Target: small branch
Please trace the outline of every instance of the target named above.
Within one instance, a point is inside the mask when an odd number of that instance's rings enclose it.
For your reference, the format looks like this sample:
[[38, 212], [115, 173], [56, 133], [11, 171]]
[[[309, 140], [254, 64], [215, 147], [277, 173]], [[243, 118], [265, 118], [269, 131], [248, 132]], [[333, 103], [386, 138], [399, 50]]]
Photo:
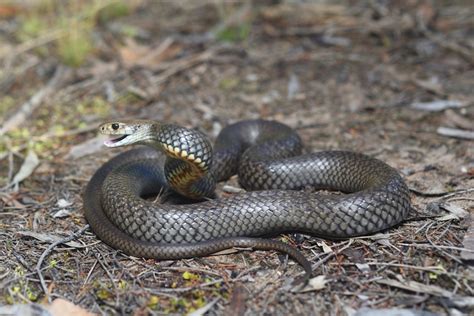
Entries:
[[54, 41], [64, 36], [66, 32], [62, 30], [51, 30], [44, 35], [36, 38], [30, 41], [23, 43], [12, 50], [5, 53], [0, 54], [0, 59], [6, 58], [11, 58], [19, 55], [37, 47], [42, 46], [49, 43]]
[[42, 254], [36, 266], [36, 272], [40, 280], [41, 286], [49, 302], [51, 303], [51, 300], [49, 291], [46, 285], [46, 283], [42, 274], [41, 269], [42, 264], [45, 259], [52, 251], [55, 247], [61, 244], [69, 242], [75, 239], [85, 232], [84, 231], [88, 229], [89, 225], [87, 224], [81, 229], [77, 232], [63, 239], [57, 241], [51, 244]]
[[439, 127], [436, 132], [440, 135], [450, 137], [457, 138], [461, 139], [474, 140], [474, 131], [465, 130], [446, 127]]
[[185, 70], [197, 65], [210, 59], [214, 54], [216, 50], [210, 49], [212, 50], [207, 50], [201, 53], [182, 60], [177, 61], [177, 62], [166, 70], [161, 74], [153, 79], [152, 83], [154, 86], [159, 85], [164, 83], [171, 77]]
[[418, 19], [418, 27], [425, 36], [434, 42], [442, 47], [458, 54], [469, 63], [474, 64], [474, 51], [466, 47], [464, 47], [455, 42], [445, 37], [436, 34], [429, 30], [426, 26], [421, 19]]

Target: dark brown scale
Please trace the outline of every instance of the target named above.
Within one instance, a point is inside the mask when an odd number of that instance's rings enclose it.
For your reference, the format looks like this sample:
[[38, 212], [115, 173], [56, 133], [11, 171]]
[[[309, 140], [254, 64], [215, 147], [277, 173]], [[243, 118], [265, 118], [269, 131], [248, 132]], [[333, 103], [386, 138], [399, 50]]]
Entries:
[[[287, 126], [276, 122], [254, 120], [239, 122], [224, 129], [216, 141], [210, 173], [200, 187], [199, 181], [196, 189], [206, 191], [213, 179], [223, 180], [238, 172], [242, 187], [251, 190], [267, 190], [238, 194], [227, 198], [186, 205], [157, 205], [140, 198], [159, 192], [163, 187], [168, 188], [163, 172], [164, 156], [150, 148], [139, 148], [124, 153], [104, 164], [95, 174], [88, 185], [84, 197], [85, 215], [95, 233], [106, 243], [131, 255], [159, 259], [175, 259], [202, 256], [231, 247], [249, 247], [266, 250], [273, 249], [287, 253], [302, 264], [309, 276], [310, 264], [298, 251], [278, 241], [258, 238], [290, 231], [303, 232], [322, 237], [342, 238], [373, 233], [396, 225], [406, 218], [411, 208], [408, 189], [397, 171], [379, 160], [355, 152], [331, 151], [300, 155], [302, 147], [299, 136]], [[342, 195], [323, 195], [295, 190], [309, 186], [322, 189], [338, 190], [349, 193]], [[170, 128], [164, 141], [183, 137], [183, 130], [178, 138]], [[194, 145], [191, 141], [184, 146], [189, 151]]]

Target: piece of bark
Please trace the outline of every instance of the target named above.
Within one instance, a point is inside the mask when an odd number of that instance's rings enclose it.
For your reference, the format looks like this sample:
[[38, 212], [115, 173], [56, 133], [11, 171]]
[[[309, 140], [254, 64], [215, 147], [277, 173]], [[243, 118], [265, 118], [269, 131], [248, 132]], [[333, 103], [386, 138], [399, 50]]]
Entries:
[[464, 250], [461, 251], [460, 255], [461, 259], [466, 260], [474, 260], [474, 220], [471, 215], [469, 219], [469, 227], [464, 236], [463, 240], [463, 244]]

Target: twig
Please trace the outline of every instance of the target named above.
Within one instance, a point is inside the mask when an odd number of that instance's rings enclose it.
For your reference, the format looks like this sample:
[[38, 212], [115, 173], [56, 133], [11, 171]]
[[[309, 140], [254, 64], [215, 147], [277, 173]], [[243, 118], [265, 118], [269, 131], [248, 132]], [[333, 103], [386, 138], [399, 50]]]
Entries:
[[34, 111], [42, 104], [43, 100], [53, 92], [65, 73], [65, 68], [61, 66], [58, 66], [53, 76], [46, 86], [45, 86], [34, 94], [28, 101], [21, 105], [19, 109], [13, 116], [6, 120], [0, 130], [0, 136], [20, 125], [26, 121], [26, 120], [31, 114]]
[[441, 200], [449, 198], [453, 196], [462, 194], [467, 193], [474, 192], [474, 188], [471, 188], [467, 189], [463, 189], [455, 191], [449, 194], [442, 196], [444, 197], [438, 198]]
[[[440, 269], [439, 267], [435, 266], [431, 266], [423, 267], [405, 264], [401, 264], [386, 262], [366, 262], [367, 265], [372, 266], [398, 267], [399, 268], [413, 269], [415, 270], [431, 272], [433, 273], [446, 275], [455, 277], [460, 275], [454, 273], [448, 272], [444, 269]], [[351, 266], [357, 264], [353, 262], [347, 262], [345, 263], [340, 263], [344, 266]]]
[[94, 263], [88, 273], [84, 281], [83, 286], [83, 287], [88, 283], [91, 276], [94, 270], [97, 265], [97, 264], [99, 261], [97, 258]]
[[113, 288], [114, 286], [115, 294], [115, 308], [117, 308], [120, 306], [119, 303], [119, 295], [117, 286], [113, 277], [109, 270], [101, 259], [99, 254], [95, 252], [94, 253], [94, 254], [96, 258], [100, 265], [107, 275], [111, 281]]
[[441, 126], [442, 127], [438, 127], [437, 131], [436, 131], [439, 135], [461, 139], [474, 140], [474, 131], [452, 128]]
[[474, 51], [464, 47], [460, 46], [459, 44], [444, 37], [437, 35], [428, 29], [422, 19], [418, 19], [418, 27], [425, 36], [440, 46], [452, 51], [458, 54], [468, 62], [474, 65]]
[[13, 57], [28, 51], [34, 48], [47, 44], [56, 40], [60, 38], [66, 34], [65, 30], [51, 30], [42, 36], [26, 42], [14, 48], [13, 50], [0, 55], [0, 59], [7, 57]]
[[400, 73], [395, 67], [391, 66], [385, 66], [384, 71], [396, 80], [403, 83], [409, 83], [413, 84], [418, 87], [432, 93], [443, 96], [446, 94], [441, 85], [432, 83], [424, 80], [418, 79], [410, 74]]
[[[169, 288], [147, 289], [152, 291], [160, 294], [162, 293], [177, 292], [186, 292], [191, 291], [197, 289], [205, 289], [206, 287], [224, 282], [229, 283], [233, 283], [242, 280], [247, 274], [259, 269], [259, 267], [254, 267], [244, 271], [243, 271], [236, 277], [232, 279], [223, 278], [221, 277], [215, 280], [188, 287], [176, 288]], [[198, 272], [209, 274], [209, 272], [201, 269], [197, 269]], [[175, 270], [179, 271], [180, 270], [174, 269], [169, 270]], [[193, 271], [188, 269], [185, 271]], [[220, 275], [214, 274], [218, 276]], [[180, 267], [175, 267], [178, 268]]]
[[164, 83], [171, 77], [185, 70], [203, 62], [209, 59], [214, 55], [215, 51], [214, 49], [210, 49], [212, 50], [207, 50], [197, 55], [194, 55], [188, 58], [183, 60], [179, 60], [177, 63], [166, 70], [161, 74], [153, 79], [152, 85], [159, 85]]
[[433, 225], [435, 223], [431, 223], [426, 229], [425, 233], [425, 237], [428, 242], [436, 249], [441, 253], [455, 261], [460, 264], [462, 264], [462, 261], [456, 257], [447, 252], [443, 250], [437, 245], [429, 238], [428, 233], [430, 229]]
[[453, 192], [447, 192], [449, 191], [441, 192], [432, 192], [434, 193], [420, 191], [414, 188], [409, 188], [410, 191], [415, 194], [420, 196], [429, 197], [439, 197], [439, 200], [447, 199], [447, 198], [460, 194], [468, 193], [474, 191], [474, 188], [465, 189], [457, 190]]
[[57, 241], [53, 243], [42, 253], [36, 266], [36, 273], [38, 276], [40, 280], [41, 286], [49, 302], [51, 302], [51, 299], [49, 291], [46, 285], [46, 283], [41, 271], [42, 271], [41, 267], [43, 262], [47, 256], [51, 253], [54, 248], [60, 244], [61, 244], [72, 241], [73, 240], [80, 236], [86, 230], [90, 227], [89, 226], [88, 224], [81, 229], [77, 232], [63, 239]]
[[345, 246], [330, 253], [324, 258], [319, 260], [318, 262], [313, 265], [312, 266], [312, 271], [316, 270], [317, 268], [323, 264], [336, 255], [340, 253], [346, 249], [350, 247], [354, 240], [352, 237], [347, 243]]
[[[425, 248], [437, 248], [444, 249], [457, 250], [462, 251], [467, 249], [461, 247], [451, 246], [438, 245], [426, 244], [418, 244], [414, 243], [410, 244], [406, 243], [400, 243], [399, 245], [403, 246], [407, 246]], [[474, 254], [474, 250], [467, 250], [469, 252], [473, 252]]]

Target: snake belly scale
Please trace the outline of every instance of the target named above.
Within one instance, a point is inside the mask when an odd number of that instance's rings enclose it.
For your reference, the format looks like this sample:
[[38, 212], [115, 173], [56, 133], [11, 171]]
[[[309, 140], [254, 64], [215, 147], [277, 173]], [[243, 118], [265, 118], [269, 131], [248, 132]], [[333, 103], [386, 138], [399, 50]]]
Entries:
[[[101, 132], [119, 137], [105, 142], [110, 148], [134, 144], [147, 145], [120, 154], [100, 167], [87, 185], [84, 195], [84, 209], [86, 218], [99, 238], [111, 246], [133, 256], [161, 259], [176, 259], [203, 256], [232, 247], [241, 247], [265, 250], [271, 249], [287, 253], [302, 265], [308, 275], [312, 272], [310, 264], [299, 251], [285, 243], [261, 236], [273, 236], [286, 232], [301, 232], [327, 238], [344, 238], [374, 233], [396, 225], [406, 218], [411, 208], [408, 188], [397, 171], [380, 160], [358, 153], [346, 151], [329, 151], [301, 154], [302, 146], [300, 138], [294, 130], [279, 122], [260, 120], [247, 120], [224, 127], [213, 147], [204, 135], [197, 131], [173, 125], [149, 121], [119, 121], [102, 125]], [[240, 183], [248, 192], [232, 195], [226, 198], [206, 200], [191, 204], [157, 204], [144, 199], [166, 189], [196, 199], [212, 196], [217, 182], [228, 178], [238, 173]], [[300, 190], [310, 186], [319, 189], [339, 190], [348, 194], [323, 194]]]

